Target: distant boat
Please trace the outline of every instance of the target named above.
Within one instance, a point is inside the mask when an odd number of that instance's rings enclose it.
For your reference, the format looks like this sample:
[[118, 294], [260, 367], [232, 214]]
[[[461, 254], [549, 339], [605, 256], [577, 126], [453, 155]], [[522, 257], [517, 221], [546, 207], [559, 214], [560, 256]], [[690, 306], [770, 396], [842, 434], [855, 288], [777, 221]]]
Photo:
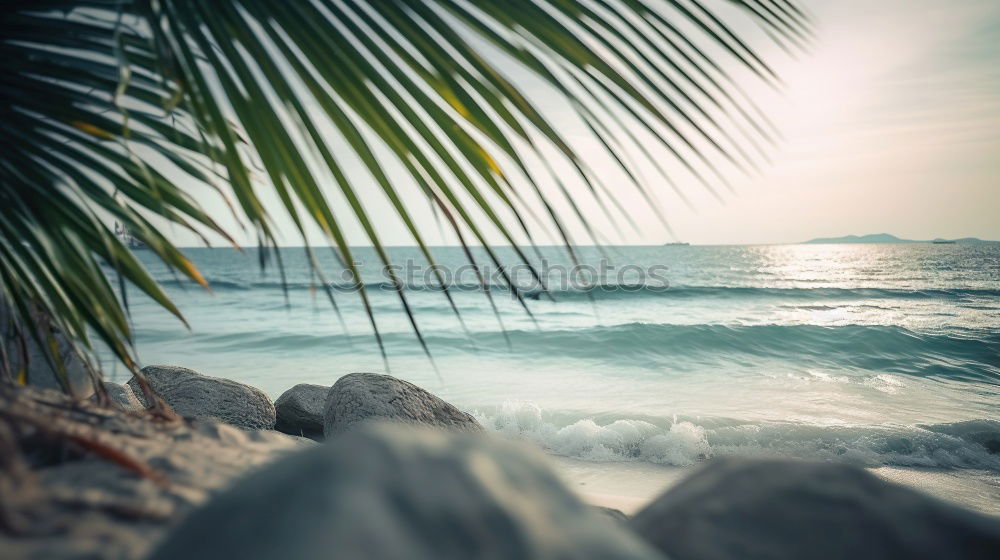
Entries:
[[956, 244], [956, 240], [949, 240], [938, 238], [939, 239], [935, 239], [930, 243], [935, 244]]
[[148, 248], [146, 244], [132, 235], [126, 226], [116, 221], [115, 224], [115, 234], [121, 242], [131, 249], [144, 249]]
[[664, 244], [664, 246], [690, 246], [690, 243], [686, 242], [669, 242]]

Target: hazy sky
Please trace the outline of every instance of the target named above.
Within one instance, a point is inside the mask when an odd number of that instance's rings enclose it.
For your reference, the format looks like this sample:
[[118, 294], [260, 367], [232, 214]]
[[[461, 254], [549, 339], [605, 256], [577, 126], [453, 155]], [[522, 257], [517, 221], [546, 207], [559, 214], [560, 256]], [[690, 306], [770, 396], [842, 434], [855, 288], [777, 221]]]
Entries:
[[818, 23], [815, 51], [781, 67], [787, 84], [786, 101], [770, 99], [770, 112], [785, 133], [786, 143], [773, 155], [774, 165], [759, 178], [745, 183], [724, 205], [706, 204], [699, 213], [675, 213], [676, 230], [691, 241], [710, 243], [795, 241], [820, 236], [888, 232], [911, 238], [975, 236], [1000, 240], [1000, 2], [993, 0], [818, 0], [808, 3]]
[[[661, 199], [676, 238], [694, 243], [774, 243], [802, 241], [813, 237], [886, 232], [909, 238], [957, 237], [972, 236], [1000, 240], [1000, 50], [1000, 3], [996, 0], [807, 0], [818, 28], [810, 51], [793, 57], [763, 40], [761, 52], [783, 78], [786, 86], [778, 92], [750, 83], [749, 90], [785, 136], [757, 176], [729, 175], [735, 190], [718, 201], [696, 185], [680, 184], [692, 203], [684, 204], [663, 184]], [[598, 171], [607, 171], [610, 185], [619, 180], [593, 140], [587, 139], [564, 103], [513, 70], [514, 76], [587, 159], [591, 157]], [[657, 244], [671, 239], [640, 197], [624, 190], [620, 199], [641, 230], [617, 233], [597, 221], [608, 241]], [[373, 198], [365, 204], [379, 220], [386, 244], [413, 244], [386, 204]], [[407, 199], [431, 243], [451, 243], [454, 239], [441, 235], [420, 196]], [[346, 225], [356, 245], [366, 244], [355, 226]], [[174, 237], [179, 243], [195, 245], [193, 236], [178, 232]], [[390, 166], [390, 177], [401, 183], [409, 181]], [[203, 204], [221, 212], [221, 205], [210, 199]], [[570, 226], [575, 236], [582, 241], [582, 229]], [[596, 205], [583, 203], [586, 211], [596, 213]], [[292, 234], [284, 242], [299, 244]], [[353, 172], [363, 174], [358, 164]]]

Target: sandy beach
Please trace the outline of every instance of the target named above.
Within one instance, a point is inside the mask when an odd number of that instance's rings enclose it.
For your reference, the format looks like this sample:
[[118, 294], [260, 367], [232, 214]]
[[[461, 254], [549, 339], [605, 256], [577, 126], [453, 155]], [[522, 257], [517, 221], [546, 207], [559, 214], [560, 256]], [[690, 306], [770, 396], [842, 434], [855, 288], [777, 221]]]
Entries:
[[[677, 467], [636, 463], [596, 463], [572, 458], [552, 456], [551, 461], [556, 471], [570, 487], [589, 503], [617, 509], [633, 515], [661, 494], [679, 483], [695, 469], [691, 467]], [[880, 467], [867, 470], [883, 479], [921, 491], [945, 501], [995, 516], [1000, 516], [1000, 475], [986, 471], [965, 472], [893, 467]]]

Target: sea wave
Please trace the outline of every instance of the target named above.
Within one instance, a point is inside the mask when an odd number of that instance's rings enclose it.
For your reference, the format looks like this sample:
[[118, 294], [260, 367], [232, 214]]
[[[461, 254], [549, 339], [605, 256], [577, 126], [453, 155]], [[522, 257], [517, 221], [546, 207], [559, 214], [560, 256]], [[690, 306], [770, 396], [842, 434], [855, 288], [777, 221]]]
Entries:
[[688, 466], [719, 456], [772, 456], [843, 462], [867, 467], [894, 466], [958, 469], [979, 469], [1000, 472], [1000, 421], [980, 420], [920, 426], [823, 426], [794, 423], [723, 423], [675, 419], [663, 426], [645, 420], [621, 419], [602, 424], [587, 418], [561, 425], [548, 419], [539, 406], [524, 402], [506, 402], [495, 411], [474, 413], [479, 421], [490, 430], [506, 436], [532, 441], [551, 453], [593, 461], [620, 462], [637, 461], [679, 466]]
[[[636, 297], [657, 297], [681, 299], [698, 298], [738, 299], [763, 298], [805, 300], [860, 300], [883, 299], [961, 299], [973, 297], [1000, 297], [1000, 290], [966, 288], [944, 289], [848, 288], [822, 287], [811, 288], [789, 287], [688, 286], [620, 285], [599, 285], [589, 289], [573, 289], [552, 291], [553, 299], [565, 298], [569, 299], [586, 298], [604, 299]], [[528, 291], [527, 295], [533, 299], [544, 297], [541, 291]]]
[[[629, 283], [607, 283], [589, 287], [549, 288], [544, 290], [534, 285], [517, 286], [517, 293], [528, 300], [546, 300], [550, 297], [555, 300], [593, 299], [597, 300], [651, 297], [682, 299], [700, 298], [737, 299], [760, 298], [803, 300], [938, 299], [958, 300], [970, 298], [1000, 297], [1000, 290], [969, 288], [939, 289], [800, 287], [681, 286], [668, 286], [657, 284]], [[313, 282], [282, 282], [278, 280], [241, 281], [229, 279], [208, 278], [209, 287], [215, 291], [286, 290], [291, 291], [320, 290], [324, 285]], [[387, 281], [374, 281], [363, 284], [367, 292], [374, 293], [396, 293], [396, 285]], [[431, 293], [443, 291], [439, 284], [407, 283], [402, 288], [404, 292]], [[483, 285], [475, 283], [457, 283], [448, 285], [449, 292], [483, 292]], [[335, 292], [355, 292], [359, 288], [358, 284], [333, 282], [325, 285]], [[160, 279], [162, 285], [170, 287], [197, 287], [191, 281], [175, 278]], [[508, 285], [486, 284], [487, 289], [498, 294], [514, 293]]]
[[[479, 332], [465, 338], [460, 332], [437, 330], [423, 332], [424, 338], [432, 352], [506, 356], [512, 348], [519, 356], [546, 359], [560, 358], [603, 362], [611, 360], [618, 366], [630, 363], [643, 368], [672, 368], [684, 363], [730, 362], [735, 359], [780, 360], [794, 362], [797, 368], [814, 366], [856, 371], [887, 373], [960, 381], [1000, 383], [1000, 331], [993, 329], [972, 329], [952, 328], [946, 331], [928, 332], [887, 325], [847, 325], [831, 326], [774, 324], [756, 325], [627, 323], [616, 325], [597, 325], [573, 329], [508, 330], [504, 339], [502, 332]], [[212, 347], [258, 352], [322, 349], [328, 352], [353, 352], [374, 344], [372, 336], [264, 330], [247, 330], [234, 333], [202, 333], [193, 343]], [[382, 332], [382, 340], [392, 355], [422, 351], [411, 331]]]
[[[616, 364], [633, 362], [641, 366], [669, 366], [681, 359], [705, 361], [753, 357], [774, 360], [788, 360], [800, 365], [817, 365], [957, 380], [983, 381], [1000, 383], [1000, 331], [984, 329], [953, 329], [937, 332], [919, 332], [898, 326], [882, 325], [844, 325], [834, 326], [773, 324], [749, 325], [699, 324], [692, 325], [628, 323], [617, 325], [537, 332], [520, 330], [507, 332], [511, 344], [519, 353], [601, 360], [613, 359]], [[462, 345], [462, 338], [432, 334], [426, 337], [432, 347]], [[489, 351], [500, 346], [474, 336], [479, 348]]]

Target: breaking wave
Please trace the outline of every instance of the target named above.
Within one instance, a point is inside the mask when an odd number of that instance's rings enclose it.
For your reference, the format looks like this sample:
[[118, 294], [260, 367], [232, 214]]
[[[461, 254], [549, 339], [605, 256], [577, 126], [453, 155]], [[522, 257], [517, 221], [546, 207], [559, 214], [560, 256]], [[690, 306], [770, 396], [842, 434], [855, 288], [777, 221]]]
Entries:
[[645, 420], [621, 419], [600, 425], [592, 419], [581, 419], [561, 425], [547, 418], [540, 408], [529, 402], [507, 402], [491, 413], [476, 412], [477, 419], [490, 430], [506, 436], [532, 441], [550, 453], [593, 461], [621, 462], [636, 461], [679, 466], [689, 466], [717, 456], [772, 456], [843, 462], [866, 467], [897, 466], [956, 469], [979, 469], [1000, 472], [1000, 421], [980, 420], [920, 426], [824, 426], [790, 423], [738, 423], [730, 421], [697, 421], [676, 419], [663, 426]]

